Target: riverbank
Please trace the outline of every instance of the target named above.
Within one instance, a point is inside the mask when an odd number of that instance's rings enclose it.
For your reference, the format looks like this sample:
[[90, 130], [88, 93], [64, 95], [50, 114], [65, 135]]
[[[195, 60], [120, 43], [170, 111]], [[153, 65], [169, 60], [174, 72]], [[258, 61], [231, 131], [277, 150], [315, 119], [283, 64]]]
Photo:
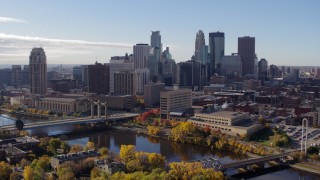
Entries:
[[290, 166], [294, 169], [306, 172], [320, 176], [320, 166], [316, 166], [312, 164], [308, 163], [297, 163], [293, 165]]
[[[112, 126], [111, 128], [118, 130], [129, 130], [136, 133], [136, 134], [140, 134], [156, 138], [160, 138], [165, 139], [171, 141], [173, 141], [170, 137], [169, 135], [170, 129], [166, 129], [161, 131], [163, 132], [159, 134], [161, 135], [151, 135], [147, 132], [149, 131], [143, 127], [139, 127], [135, 126], [134, 127], [120, 126]], [[248, 153], [248, 151], [245, 155], [249, 158], [258, 158], [262, 156], [260, 156], [252, 153]], [[199, 146], [200, 145], [194, 144], [191, 145], [195, 145]]]

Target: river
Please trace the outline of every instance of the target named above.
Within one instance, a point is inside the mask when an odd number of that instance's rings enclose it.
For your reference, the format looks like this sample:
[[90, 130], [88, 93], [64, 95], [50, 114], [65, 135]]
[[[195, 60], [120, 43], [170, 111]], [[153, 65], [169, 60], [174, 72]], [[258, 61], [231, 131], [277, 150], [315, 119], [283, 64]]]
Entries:
[[[70, 145], [76, 144], [85, 145], [89, 141], [93, 141], [97, 147], [108, 147], [109, 150], [115, 153], [119, 153], [120, 147], [123, 144], [130, 144], [135, 145], [138, 151], [153, 152], [159, 153], [166, 157], [168, 162], [179, 161], [189, 161], [213, 157], [219, 160], [222, 164], [237, 161], [246, 158], [237, 154], [220, 151], [212, 151], [211, 149], [192, 145], [173, 142], [168, 140], [138, 135], [130, 130], [108, 130], [96, 132], [78, 133], [70, 135], [70, 132], [73, 132], [75, 128], [72, 124], [67, 126], [59, 126], [30, 130], [31, 135], [42, 136], [58, 136], [65, 140], [67, 140]], [[320, 177], [307, 173], [291, 169], [284, 170], [253, 178], [251, 179], [264, 180], [287, 180], [301, 179], [308, 180], [318, 180]], [[12, 120], [0, 116], [0, 125], [13, 123]]]

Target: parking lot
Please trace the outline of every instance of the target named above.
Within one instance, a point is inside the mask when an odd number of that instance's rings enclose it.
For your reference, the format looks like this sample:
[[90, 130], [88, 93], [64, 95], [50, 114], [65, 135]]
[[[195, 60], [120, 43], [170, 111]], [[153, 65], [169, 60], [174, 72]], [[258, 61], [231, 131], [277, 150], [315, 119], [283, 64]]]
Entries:
[[[286, 132], [288, 136], [294, 140], [299, 141], [298, 143], [300, 143], [303, 138], [304, 140], [307, 136], [308, 141], [306, 142], [310, 145], [320, 145], [320, 129], [318, 128], [309, 127], [307, 131], [304, 127], [304, 129], [302, 129], [302, 126], [294, 126], [286, 125], [283, 123], [279, 123], [281, 124], [275, 125], [280, 129], [281, 129]], [[304, 135], [302, 136], [302, 131]]]

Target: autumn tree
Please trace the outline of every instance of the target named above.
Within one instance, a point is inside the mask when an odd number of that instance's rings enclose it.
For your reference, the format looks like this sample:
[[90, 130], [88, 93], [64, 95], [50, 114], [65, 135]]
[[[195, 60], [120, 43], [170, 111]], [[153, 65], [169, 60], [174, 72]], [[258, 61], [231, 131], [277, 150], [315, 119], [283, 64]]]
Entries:
[[180, 141], [184, 142], [185, 138], [190, 134], [194, 133], [196, 129], [192, 122], [181, 122], [180, 124], [175, 127], [171, 130], [171, 135], [174, 139], [176, 141]]
[[160, 132], [160, 128], [156, 126], [147, 126], [148, 132], [150, 135], [158, 135]]
[[148, 161], [150, 165], [150, 169], [160, 168], [164, 168], [165, 166], [165, 162], [166, 164], [165, 156], [164, 158], [161, 154], [155, 153], [150, 153], [148, 156]]
[[69, 153], [76, 153], [82, 151], [83, 151], [83, 147], [81, 145], [75, 144], [76, 145], [72, 145]]
[[6, 163], [3, 161], [1, 161], [0, 164], [0, 179], [9, 179], [10, 177], [10, 173], [11, 175], [12, 170], [11, 166], [7, 163]]
[[33, 170], [30, 166], [26, 166], [24, 169], [23, 176], [24, 180], [33, 180]]
[[103, 147], [101, 148], [100, 148], [99, 152], [101, 156], [106, 157], [108, 156], [108, 151], [109, 153], [108, 148], [104, 147]]
[[129, 162], [129, 161], [134, 159], [135, 158], [135, 154], [136, 150], [134, 145], [121, 145], [119, 154], [121, 159], [123, 159], [124, 162]]
[[100, 177], [100, 170], [97, 168], [93, 168], [90, 173], [90, 178], [93, 179]]
[[57, 174], [59, 178], [59, 179], [64, 180], [73, 180], [75, 177], [74, 173], [71, 167], [62, 167], [58, 166], [57, 170]]
[[95, 146], [94, 142], [89, 141], [88, 140], [87, 145], [88, 150], [91, 150], [95, 148]]

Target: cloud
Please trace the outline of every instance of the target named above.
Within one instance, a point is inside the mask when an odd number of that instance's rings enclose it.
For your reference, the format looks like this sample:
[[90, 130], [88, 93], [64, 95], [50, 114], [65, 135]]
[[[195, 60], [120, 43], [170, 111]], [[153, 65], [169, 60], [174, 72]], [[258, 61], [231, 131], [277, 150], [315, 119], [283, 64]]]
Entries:
[[2, 33], [0, 33], [0, 64], [6, 60], [6, 62], [9, 60], [16, 61], [21, 60], [21, 62], [25, 62], [29, 55], [32, 48], [35, 47], [44, 47], [47, 55], [56, 61], [60, 61], [64, 62], [69, 56], [76, 57], [76, 59], [80, 60], [85, 58], [89, 58], [96, 55], [107, 56], [106, 53], [107, 51], [115, 53], [121, 50], [125, 50], [132, 49], [132, 44], [128, 43], [120, 43], [100, 42], [77, 40], [58, 39], [50, 38], [39, 37], [29, 36], [24, 36]]
[[10, 18], [6, 17], [0, 17], [0, 23], [14, 22], [19, 23], [26, 23], [26, 21], [21, 19]]

